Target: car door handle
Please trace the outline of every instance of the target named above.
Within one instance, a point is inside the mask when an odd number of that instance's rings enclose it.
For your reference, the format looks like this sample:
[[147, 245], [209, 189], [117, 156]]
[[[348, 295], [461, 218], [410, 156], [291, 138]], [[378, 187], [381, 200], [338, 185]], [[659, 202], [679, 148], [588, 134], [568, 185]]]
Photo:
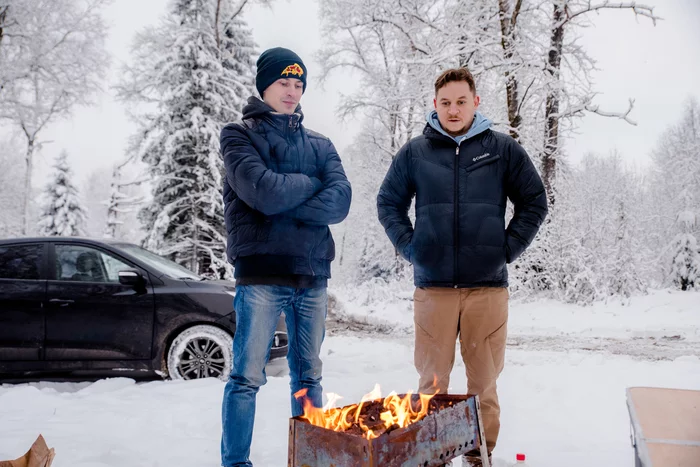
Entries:
[[70, 304], [74, 303], [74, 300], [66, 299], [51, 299], [50, 298], [49, 303], [53, 304], [57, 304], [61, 306], [66, 306]]

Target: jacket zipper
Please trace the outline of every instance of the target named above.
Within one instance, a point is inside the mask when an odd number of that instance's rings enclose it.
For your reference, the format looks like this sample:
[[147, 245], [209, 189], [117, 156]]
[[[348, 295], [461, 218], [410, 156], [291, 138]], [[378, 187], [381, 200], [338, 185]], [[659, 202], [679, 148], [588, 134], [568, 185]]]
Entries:
[[[295, 115], [290, 115], [288, 119], [288, 124], [285, 130], [285, 134], [287, 141], [290, 146], [294, 146], [292, 136], [295, 126]], [[308, 256], [309, 264], [310, 271], [312, 276], [316, 276], [313, 266], [313, 255], [318, 245], [314, 237], [314, 245], [310, 251]], [[299, 161], [299, 165], [301, 166], [301, 161]]]
[[455, 206], [454, 229], [455, 248], [454, 253], [454, 268], [453, 287], [458, 289], [459, 265], [458, 267], [459, 249], [459, 153], [460, 149], [458, 144], [456, 148], [455, 157], [455, 167], [454, 171], [455, 175], [455, 181], [454, 200]]
[[292, 143], [293, 145], [291, 137], [293, 125], [293, 120], [291, 115], [288, 119], [288, 124], [284, 132], [286, 141], [291, 147]]

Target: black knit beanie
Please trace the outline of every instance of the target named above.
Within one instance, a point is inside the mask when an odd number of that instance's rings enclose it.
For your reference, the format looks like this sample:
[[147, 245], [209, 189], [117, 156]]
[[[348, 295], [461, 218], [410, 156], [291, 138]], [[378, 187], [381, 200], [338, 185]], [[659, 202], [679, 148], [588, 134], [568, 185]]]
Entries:
[[277, 80], [281, 78], [295, 78], [301, 80], [303, 84], [303, 91], [305, 91], [307, 82], [307, 70], [301, 58], [295, 53], [288, 49], [279, 47], [265, 50], [257, 60], [256, 88], [262, 98], [265, 89]]

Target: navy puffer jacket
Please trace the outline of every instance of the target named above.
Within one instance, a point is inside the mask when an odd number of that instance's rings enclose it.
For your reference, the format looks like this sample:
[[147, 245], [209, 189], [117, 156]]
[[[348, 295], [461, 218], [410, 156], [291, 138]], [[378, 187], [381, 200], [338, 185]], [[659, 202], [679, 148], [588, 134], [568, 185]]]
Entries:
[[221, 151], [224, 158], [226, 173], [223, 190], [227, 235], [227, 253], [229, 261], [234, 264], [236, 277], [252, 276], [295, 275], [330, 277], [330, 262], [334, 259], [335, 245], [328, 226], [342, 221], [347, 215], [351, 200], [351, 188], [336, 150], [328, 138], [302, 127], [303, 115], [300, 108], [293, 115], [279, 114], [258, 98], [251, 97], [245, 107], [242, 124], [234, 123], [226, 125], [221, 132]]
[[[427, 124], [422, 135], [412, 139], [398, 152], [385, 178], [377, 198], [379, 219], [398, 252], [414, 265], [414, 284], [419, 287], [504, 287], [508, 285], [507, 264], [518, 258], [534, 238], [547, 213], [546, 195], [542, 181], [524, 149], [511, 137], [488, 129], [459, 143]], [[514, 216], [506, 229], [505, 216], [508, 197], [516, 207]], [[408, 209], [415, 194], [416, 227], [409, 222]]]

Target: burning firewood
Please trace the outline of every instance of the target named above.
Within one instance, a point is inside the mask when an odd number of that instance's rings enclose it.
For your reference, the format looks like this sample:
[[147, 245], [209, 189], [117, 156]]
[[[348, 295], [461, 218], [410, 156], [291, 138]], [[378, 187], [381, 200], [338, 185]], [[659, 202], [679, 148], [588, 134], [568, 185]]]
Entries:
[[410, 392], [403, 396], [393, 393], [382, 399], [378, 384], [373, 391], [363, 397], [360, 403], [341, 408], [331, 407], [340, 398], [332, 393], [329, 397], [329, 403], [323, 408], [314, 407], [306, 396], [308, 390], [302, 389], [296, 393], [295, 398], [303, 400], [304, 414], [300, 417], [314, 425], [328, 429], [362, 436], [368, 439], [372, 439], [396, 429], [405, 427], [420, 420], [430, 413], [430, 401], [436, 394], [414, 394]]
[[408, 465], [424, 467], [435, 467], [445, 465], [450, 460], [467, 453], [480, 452], [484, 467], [490, 466], [482, 426], [478, 396], [460, 395], [391, 395], [383, 399], [375, 393], [364, 397], [360, 403], [340, 408], [332, 407], [336, 400], [336, 396], [329, 397], [329, 403], [323, 408], [314, 408], [301, 392], [297, 395], [305, 410], [304, 415], [290, 418], [288, 467], [300, 467], [337, 465], [363, 467], [398, 467]]

